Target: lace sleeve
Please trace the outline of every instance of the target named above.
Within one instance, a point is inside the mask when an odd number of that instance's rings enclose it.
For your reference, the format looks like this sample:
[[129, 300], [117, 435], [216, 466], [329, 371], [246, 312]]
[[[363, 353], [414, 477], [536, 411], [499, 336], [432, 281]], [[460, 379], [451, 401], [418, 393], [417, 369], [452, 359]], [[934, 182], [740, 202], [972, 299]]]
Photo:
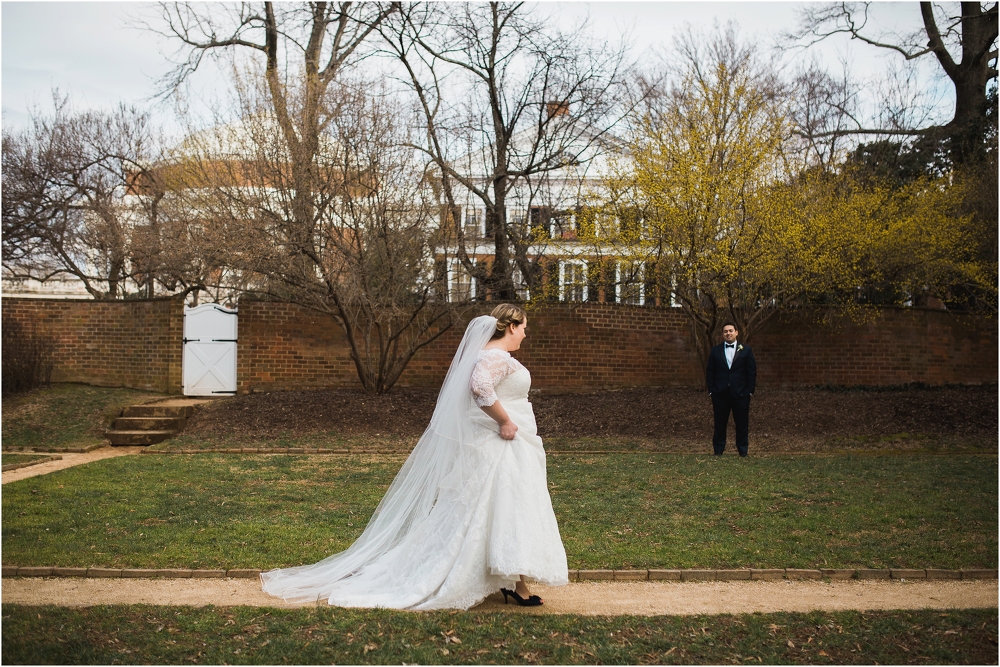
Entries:
[[500, 350], [488, 350], [481, 354], [474, 368], [470, 381], [470, 389], [474, 396], [474, 400], [479, 407], [486, 407], [492, 405], [498, 400], [493, 386], [511, 372], [510, 355]]

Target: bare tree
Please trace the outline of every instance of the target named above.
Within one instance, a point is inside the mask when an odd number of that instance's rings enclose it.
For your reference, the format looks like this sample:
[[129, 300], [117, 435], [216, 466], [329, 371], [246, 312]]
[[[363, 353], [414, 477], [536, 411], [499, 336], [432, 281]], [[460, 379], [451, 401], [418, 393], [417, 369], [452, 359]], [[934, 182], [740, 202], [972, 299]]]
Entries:
[[788, 158], [795, 161], [791, 170], [798, 171], [814, 167], [827, 170], [842, 160], [855, 143], [849, 139], [851, 130], [860, 126], [859, 92], [860, 88], [845, 63], [838, 76], [834, 76], [813, 59], [794, 73], [789, 86], [788, 120], [791, 127]]
[[[987, 92], [989, 85], [998, 76], [996, 67], [998, 26], [998, 4], [994, 3], [962, 2], [957, 4], [958, 12], [930, 2], [921, 2], [919, 7], [924, 30], [909, 36], [892, 36], [878, 33], [876, 28], [869, 26], [870, 3], [841, 2], [825, 5], [807, 5], [802, 12], [799, 31], [790, 35], [793, 40], [813, 43], [841, 33], [867, 44], [894, 52], [908, 61], [933, 54], [941, 68], [954, 86], [956, 99], [953, 119], [943, 127], [853, 128], [849, 131], [856, 134], [911, 135], [940, 131], [950, 138], [955, 164], [964, 163], [968, 142], [981, 140], [988, 109]], [[839, 128], [827, 132], [845, 132]]]
[[346, 334], [364, 390], [385, 393], [395, 384], [413, 355], [457, 321], [456, 304], [447, 304], [434, 280], [430, 217], [424, 190], [428, 180], [410, 150], [399, 145], [406, 133], [384, 93], [369, 95], [371, 82], [348, 83], [347, 72], [365, 53], [367, 39], [396, 9], [395, 5], [314, 2], [307, 5], [264, 4], [229, 6], [163, 5], [162, 17], [165, 33], [182, 43], [177, 69], [166, 85], [176, 88], [198, 67], [206, 53], [227, 54], [232, 60], [236, 96], [235, 121], [190, 137], [176, 159], [189, 180], [180, 187], [191, 198], [188, 206], [206, 221], [206, 236], [229, 248], [223, 263], [235, 269], [245, 289], [298, 303], [331, 316]]
[[206, 294], [210, 302], [234, 304], [246, 283], [246, 279], [240, 271], [226, 263], [228, 240], [213, 227], [206, 225], [201, 211], [191, 206], [191, 199], [185, 189], [191, 182], [191, 165], [175, 162], [176, 152], [165, 151], [160, 158], [142, 170], [128, 174], [130, 199], [144, 203], [146, 223], [135, 227], [132, 232], [133, 255], [135, 259], [136, 281], [148, 287], [147, 292], [151, 297], [154, 277], [160, 291], [170, 294], [190, 295], [193, 305], [197, 305], [201, 294]]
[[[159, 204], [164, 193], [152, 187], [138, 193], [134, 183], [145, 176], [158, 153], [158, 140], [146, 114], [125, 106], [111, 113], [72, 113], [67, 99], [55, 95], [55, 109], [51, 117], [35, 110], [29, 129], [3, 134], [3, 266], [6, 279], [45, 281], [67, 276], [78, 279], [94, 298], [123, 298], [127, 296], [152, 296], [155, 284], [164, 274], [170, 261], [169, 232], [159, 224]], [[173, 266], [168, 270], [179, 276], [184, 272]]]
[[[608, 131], [623, 114], [624, 49], [587, 41], [583, 28], [564, 34], [530, 13], [523, 3], [410, 5], [380, 27], [388, 48], [400, 63], [423, 116], [426, 138], [419, 146], [434, 164], [440, 184], [445, 221], [464, 269], [499, 300], [517, 299], [516, 271], [533, 294], [538, 292], [543, 280], [542, 259], [548, 224], [526, 214], [532, 205], [545, 205], [550, 175], [582, 165], [592, 153], [604, 149]], [[466, 194], [484, 206], [486, 239], [493, 246], [492, 262], [476, 264], [468, 250], [478, 239], [470, 239], [457, 214]], [[509, 219], [508, 204], [516, 194], [525, 215], [519, 219]]]
[[189, 136], [173, 168], [182, 167], [186, 179], [177, 186], [204, 223], [204, 237], [221, 249], [220, 262], [242, 281], [238, 288], [252, 295], [299, 304], [333, 318], [345, 332], [363, 388], [378, 394], [392, 389], [415, 353], [457, 322], [461, 305], [443, 299], [444, 286], [434, 280], [437, 210], [422, 162], [406, 144], [412, 140], [389, 95], [372, 95], [375, 85], [337, 83], [338, 112], [319, 140], [311, 201], [314, 213], [306, 226], [293, 213], [300, 200], [288, 152], [265, 97], [242, 91], [242, 119]]
[[315, 215], [312, 197], [316, 183], [316, 159], [322, 133], [331, 120], [330, 112], [337, 107], [329, 98], [331, 85], [358, 56], [368, 36], [394, 10], [392, 5], [317, 2], [284, 5], [265, 2], [260, 4], [242, 3], [236, 6], [184, 3], [162, 4], [161, 11], [165, 35], [181, 43], [174, 71], [164, 81], [164, 90], [175, 90], [198, 68], [206, 54], [225, 53], [234, 58], [237, 51], [264, 60], [262, 76], [266, 83], [271, 109], [287, 149], [291, 173], [297, 195], [291, 211], [301, 225], [308, 226]]

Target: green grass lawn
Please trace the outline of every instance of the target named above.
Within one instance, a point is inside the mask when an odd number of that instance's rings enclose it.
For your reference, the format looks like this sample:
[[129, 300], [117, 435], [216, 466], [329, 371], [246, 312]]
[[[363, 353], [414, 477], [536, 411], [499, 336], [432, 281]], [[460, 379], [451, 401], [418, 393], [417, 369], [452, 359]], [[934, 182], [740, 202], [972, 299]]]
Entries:
[[[997, 460], [995, 456], [778, 456], [746, 460], [688, 455], [563, 455], [549, 457], [549, 479], [553, 501], [571, 568], [895, 567], [997, 568]], [[395, 455], [298, 456], [205, 454], [194, 456], [139, 456], [108, 459], [4, 485], [2, 544], [5, 564], [75, 566], [234, 568], [268, 568], [312, 562], [344, 549], [358, 536], [404, 458]]]
[[46, 460], [50, 458], [48, 455], [32, 454], [3, 453], [0, 457], [0, 462], [4, 465], [28, 463], [35, 461]]
[[[968, 436], [909, 433], [899, 433], [876, 437], [863, 436], [843, 437], [778, 437], [754, 433], [749, 452], [755, 457], [778, 455], [789, 453], [860, 453], [968, 453], [996, 453], [996, 443]], [[605, 437], [577, 437], [551, 436], [544, 439], [546, 451], [574, 452], [597, 451], [695, 453], [711, 454], [711, 429], [707, 426], [706, 437], [698, 439], [683, 439], [674, 437], [652, 438], [623, 436]], [[733, 428], [730, 429], [727, 453], [736, 455]]]
[[[954, 453], [963, 454], [996, 453], [996, 442], [968, 436], [899, 433], [875, 437], [868, 436], [779, 439], [757, 436], [750, 447], [755, 457], [788, 453]], [[322, 431], [306, 434], [284, 433], [267, 437], [257, 437], [240, 434], [207, 437], [184, 432], [150, 448], [159, 451], [204, 450], [238, 448], [323, 448], [359, 451], [395, 451], [408, 453], [417, 442], [418, 436], [359, 434], [345, 434], [332, 431]], [[546, 450], [550, 452], [589, 452], [711, 453], [710, 438], [696, 440], [672, 437], [657, 438], [624, 436], [592, 437], [549, 436], [544, 438]], [[730, 452], [735, 453], [734, 445], [730, 442]]]
[[140, 605], [72, 608], [3, 605], [2, 661], [9, 664], [627, 664], [997, 664], [997, 610], [792, 613], [711, 616], [602, 617], [462, 612], [407, 613], [383, 610], [352, 610], [325, 607], [285, 610], [238, 607], [172, 608]]
[[124, 407], [153, 400], [162, 395], [130, 389], [97, 387], [75, 384], [55, 384], [50, 386], [22, 394], [4, 395], [2, 401], [2, 443], [4, 447], [48, 448], [53, 450], [84, 447], [105, 442], [103, 433]]

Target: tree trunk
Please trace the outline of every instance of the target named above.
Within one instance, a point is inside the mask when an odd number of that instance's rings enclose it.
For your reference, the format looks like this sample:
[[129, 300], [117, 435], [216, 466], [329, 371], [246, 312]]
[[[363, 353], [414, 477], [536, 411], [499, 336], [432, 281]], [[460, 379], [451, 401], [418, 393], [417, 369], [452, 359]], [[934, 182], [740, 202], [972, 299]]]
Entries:
[[957, 64], [946, 49], [933, 15], [932, 3], [921, 2], [921, 12], [929, 46], [943, 69], [955, 87], [956, 101], [954, 117], [944, 129], [951, 140], [952, 160], [958, 166], [970, 159], [976, 142], [980, 140], [987, 110], [986, 90], [989, 80], [996, 75], [996, 70], [989, 66], [989, 61], [997, 56], [992, 46], [998, 35], [998, 15], [997, 4], [984, 13], [979, 2], [961, 2], [962, 60]]
[[493, 234], [495, 246], [494, 259], [490, 277], [490, 287], [494, 300], [509, 301], [516, 299], [510, 274], [510, 257], [508, 241], [508, 226], [509, 222], [506, 217], [506, 202], [507, 178], [497, 178], [494, 182]]
[[701, 377], [705, 380], [705, 375], [707, 367], [707, 363], [712, 347], [712, 340], [711, 336], [713, 332], [701, 323], [692, 318], [690, 321], [700, 368]]

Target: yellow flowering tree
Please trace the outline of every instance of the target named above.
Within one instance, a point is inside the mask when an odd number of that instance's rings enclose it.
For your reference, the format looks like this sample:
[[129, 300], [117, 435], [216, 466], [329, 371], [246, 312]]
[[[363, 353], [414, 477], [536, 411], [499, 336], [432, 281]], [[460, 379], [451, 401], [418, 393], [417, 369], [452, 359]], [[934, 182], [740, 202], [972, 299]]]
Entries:
[[[607, 202], [596, 216], [614, 217], [618, 225], [589, 225], [581, 230], [594, 246], [632, 263], [645, 265], [645, 282], [657, 285], [661, 296], [682, 306], [691, 319], [702, 354], [707, 356], [713, 334], [723, 316], [733, 317], [746, 335], [759, 326], [767, 309], [746, 309], [766, 297], [770, 303], [784, 303], [790, 295], [787, 254], [795, 248], [774, 243], [776, 237], [801, 235], [802, 222], [786, 215], [791, 196], [774, 197], [772, 192], [785, 176], [784, 146], [789, 135], [779, 86], [769, 71], [761, 64], [752, 48], [740, 43], [732, 28], [707, 39], [690, 32], [679, 41], [679, 60], [684, 64], [673, 85], [664, 90], [653, 90], [631, 129], [626, 152], [613, 163], [606, 184]], [[796, 282], [808, 282], [803, 275]]]
[[973, 289], [995, 302], [995, 276], [988, 265], [978, 261], [971, 215], [964, 213], [965, 186], [954, 182], [950, 175], [938, 177], [919, 177], [903, 184], [865, 178], [848, 167], [836, 173], [809, 173], [782, 189], [791, 195], [790, 211], [808, 224], [810, 242], [838, 250], [826, 257], [828, 278], [820, 288], [802, 292], [812, 303], [830, 303], [854, 309], [870, 304], [913, 305], [947, 301], [956, 287]]
[[882, 285], [901, 304], [916, 293], [943, 294], [949, 284], [965, 281], [982, 282], [988, 277], [964, 256], [969, 244], [967, 220], [957, 213], [961, 197], [945, 178], [919, 178], [900, 186], [865, 177], [848, 168], [792, 173], [787, 157], [791, 135], [782, 85], [730, 29], [708, 38], [690, 34], [680, 41], [681, 71], [670, 88], [653, 92], [633, 124], [626, 150], [613, 162], [605, 184], [604, 201], [586, 217], [580, 231], [598, 256], [613, 256], [628, 266], [644, 265], [644, 282], [658, 291], [661, 304], [668, 299], [688, 314], [704, 361], [723, 318], [734, 320], [746, 341], [783, 307], [807, 304], [847, 305], [857, 315], [865, 288]]

